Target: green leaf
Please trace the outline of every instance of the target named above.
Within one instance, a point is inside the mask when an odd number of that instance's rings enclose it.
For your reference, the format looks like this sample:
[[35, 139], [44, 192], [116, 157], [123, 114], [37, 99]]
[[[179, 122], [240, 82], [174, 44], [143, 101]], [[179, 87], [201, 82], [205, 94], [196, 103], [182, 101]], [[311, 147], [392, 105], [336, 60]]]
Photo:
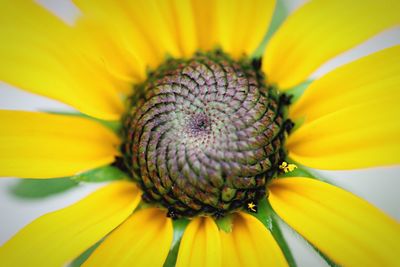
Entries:
[[173, 221], [174, 234], [173, 238], [173, 242], [172, 242], [170, 251], [165, 262], [164, 263], [163, 267], [174, 267], [176, 263], [177, 258], [181, 239], [186, 228], [190, 221], [186, 219], [179, 219]]
[[121, 122], [119, 121], [109, 121], [98, 119], [82, 113], [76, 112], [61, 112], [51, 111], [47, 111], [48, 113], [62, 115], [75, 116], [84, 118], [98, 122], [108, 128], [112, 130], [113, 132], [118, 133], [121, 127]]
[[66, 191], [77, 186], [79, 183], [68, 178], [55, 178], [53, 179], [23, 179], [19, 180], [17, 184], [11, 187], [10, 190], [15, 196], [22, 198], [42, 198], [46, 197]]
[[219, 229], [225, 231], [223, 232], [230, 233], [232, 231], [233, 221], [232, 221], [233, 219], [231, 215], [227, 215], [223, 217], [219, 219], [218, 219], [215, 221]]
[[71, 177], [72, 180], [79, 182], [100, 182], [116, 180], [127, 179], [128, 175], [119, 169], [113, 166], [107, 165], [109, 166], [105, 166], [82, 173]]
[[257, 58], [262, 56], [264, 52], [266, 46], [268, 42], [272, 36], [283, 22], [289, 14], [289, 10], [286, 6], [284, 2], [284, 0], [277, 0], [273, 16], [267, 32], [264, 37], [261, 43], [252, 56], [253, 57]]
[[79, 256], [68, 265], [70, 267], [80, 267], [90, 256], [101, 243], [102, 243], [103, 239], [102, 239], [94, 245], [88, 249]]
[[285, 257], [287, 262], [290, 267], [295, 267], [297, 266], [293, 256], [289, 247], [286, 240], [283, 235], [281, 229], [279, 225], [279, 217], [274, 211], [269, 203], [265, 197], [258, 202], [257, 210], [258, 209], [257, 213], [248, 213], [254, 216], [262, 222], [270, 231], [274, 237], [281, 249], [281, 250]]

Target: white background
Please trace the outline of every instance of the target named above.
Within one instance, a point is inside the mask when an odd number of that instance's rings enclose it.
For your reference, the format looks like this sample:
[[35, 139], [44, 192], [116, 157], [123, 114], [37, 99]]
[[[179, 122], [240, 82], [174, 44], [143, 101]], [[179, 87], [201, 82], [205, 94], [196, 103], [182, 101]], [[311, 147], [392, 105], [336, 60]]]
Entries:
[[[320, 171], [320, 173], [335, 183], [367, 200], [400, 221], [399, 195], [400, 181], [400, 167], [388, 167], [354, 171]], [[22, 227], [42, 214], [64, 207], [80, 199], [102, 184], [86, 184], [65, 193], [42, 200], [23, 200], [15, 198], [9, 192], [9, 188], [17, 181], [12, 178], [2, 178], [0, 182], [0, 245], [6, 241]], [[7, 85], [0, 83], [0, 109], [39, 110], [71, 110], [70, 108], [58, 102], [29, 94]], [[332, 60], [319, 69], [313, 76], [317, 77], [338, 66], [370, 53], [395, 44], [400, 44], [400, 27], [385, 32], [354, 49]], [[294, 250], [295, 257], [300, 266], [325, 266], [325, 263], [308, 248], [301, 239], [297, 237], [288, 230], [284, 233], [289, 237], [291, 246]], [[71, 23], [78, 10], [66, 0], [41, 0], [43, 4], [67, 21]], [[289, 10], [295, 9], [301, 1], [286, 0], [285, 4]]]

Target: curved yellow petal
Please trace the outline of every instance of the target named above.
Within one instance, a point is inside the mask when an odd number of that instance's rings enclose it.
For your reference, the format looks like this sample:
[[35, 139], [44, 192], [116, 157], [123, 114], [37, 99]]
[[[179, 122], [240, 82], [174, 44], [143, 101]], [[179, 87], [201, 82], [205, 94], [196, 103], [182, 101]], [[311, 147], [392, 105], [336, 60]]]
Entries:
[[117, 136], [100, 124], [94, 121], [78, 117], [30, 112], [0, 110], [0, 176], [27, 178], [47, 178], [71, 176], [80, 172], [108, 164], [114, 161], [114, 158], [117, 153], [117, 147], [119, 143]]
[[400, 121], [398, 117], [400, 110], [398, 103], [400, 96], [400, 45], [379, 52], [346, 65], [333, 71], [312, 83], [300, 100], [290, 109], [290, 117], [294, 119], [303, 119], [304, 123], [289, 138], [287, 144], [291, 157], [296, 161], [308, 166], [321, 169], [348, 169], [396, 164], [400, 163], [398, 155], [400, 151]]
[[99, 246], [84, 264], [83, 266], [153, 266], [151, 267], [163, 266], [164, 262], [167, 257], [173, 237], [173, 228], [171, 219], [167, 218], [165, 212], [155, 208], [151, 208], [141, 210], [135, 213], [107, 237], [105, 241]]
[[307, 123], [330, 113], [373, 99], [390, 96], [394, 97], [399, 94], [400, 80], [400, 45], [398, 45], [372, 54], [338, 68], [311, 83], [305, 92], [301, 97], [290, 109], [290, 117], [295, 119], [302, 118]]
[[176, 0], [160, 1], [159, 4], [165, 12], [164, 15], [167, 21], [180, 50], [182, 56], [189, 56], [198, 49], [207, 51], [215, 48], [219, 46], [226, 52], [234, 57], [238, 57], [244, 54], [251, 55], [260, 44], [268, 28], [274, 9], [276, 0], [251, 0], [247, 1], [233, 0], [202, 1], [200, 0], [184, 1]]
[[398, 251], [400, 251], [400, 225], [392, 219], [365, 201], [337, 187], [310, 178], [286, 178], [275, 180], [270, 187], [270, 202], [275, 211], [293, 228], [340, 266], [398, 266]]
[[194, 17], [197, 36], [196, 39], [198, 44], [198, 48], [204, 50], [209, 50], [213, 49], [217, 45], [218, 31], [216, 26], [218, 17], [216, 13], [217, 0], [192, 0], [193, 12]]
[[400, 2], [396, 0], [385, 0], [381, 1], [369, 0], [363, 1], [359, 0], [353, 1], [337, 0], [333, 1], [315, 0], [307, 3], [288, 18], [287, 20], [272, 38], [267, 47], [263, 59], [264, 65], [263, 69], [271, 83], [277, 83], [281, 89], [289, 88], [306, 80], [308, 76], [326, 61], [364, 41], [387, 28], [400, 24]]
[[275, 6], [275, 0], [251, 0], [247, 1], [233, 0], [203, 1], [199, 0], [194, 0], [193, 4], [195, 12], [194, 13], [196, 20], [196, 25], [198, 36], [199, 47], [205, 50], [212, 49], [217, 45], [222, 47], [224, 51], [228, 53], [234, 57], [238, 57], [244, 54], [251, 55], [260, 44], [267, 31]]
[[0, 248], [0, 265], [9, 267], [32, 266], [63, 266], [70, 261], [79, 255], [111, 231], [130, 215], [140, 201], [140, 192], [132, 182], [115, 182], [106, 186], [73, 205], [68, 207], [45, 215], [37, 219], [24, 228]]
[[113, 52], [126, 54], [125, 59], [135, 63], [140, 69], [139, 73], [143, 73], [147, 66], [155, 67], [169, 54], [173, 56], [191, 56], [197, 49], [210, 50], [219, 45], [227, 52], [236, 57], [245, 54], [249, 55], [258, 47], [267, 31], [275, 6], [275, 0], [229, 1], [224, 0], [214, 1], [201, 1], [197, 0], [187, 1], [174, 0], [164, 1], [157, 0], [145, 1], [141, 0], [121, 1], [103, 0], [99, 1], [89, 0], [73, 0], [84, 13], [82, 20], [89, 21], [91, 25], [96, 24], [100, 32], [104, 30], [111, 39], [111, 44], [109, 48], [103, 48], [102, 53], [109, 64], [113, 62], [121, 68], [120, 75], [129, 76], [122, 66], [124, 62], [116, 62]]
[[164, 1], [156, 1], [160, 7], [162, 14], [169, 29], [172, 34], [173, 38], [179, 49], [181, 56], [189, 57], [197, 50], [198, 46], [195, 19], [194, 14], [195, 10], [192, 5], [191, 1], [172, 0]]
[[245, 266], [288, 266], [288, 265], [278, 245], [272, 235], [264, 225], [253, 216], [244, 213], [240, 213], [234, 216], [232, 232], [228, 233], [220, 231], [221, 236], [222, 254], [222, 266], [236, 267]]
[[[84, 24], [88, 24], [95, 29], [102, 35], [110, 38], [109, 47], [102, 47], [101, 52], [102, 58], [106, 59], [108, 64], [114, 65], [123, 64], [128, 68], [130, 63], [132, 69], [120, 68], [120, 75], [124, 76], [133, 73], [143, 78], [148, 67], [155, 67], [163, 61], [167, 54], [175, 56], [180, 56], [180, 52], [172, 23], [166, 15], [173, 16], [166, 12], [165, 6], [170, 4], [165, 1], [151, 0], [147, 1], [141, 0], [127, 1], [99, 0], [72, 0], [82, 11], [83, 15], [80, 19]], [[114, 58], [123, 55], [124, 59], [118, 58]], [[97, 43], [92, 44], [96, 47]]]
[[179, 267], [191, 267], [195, 266], [208, 267], [214, 267], [221, 266], [221, 246], [220, 237], [217, 226], [212, 218], [208, 217], [199, 217], [194, 219], [193, 219], [187, 227], [183, 235], [180, 246], [176, 266]]
[[116, 82], [115, 89], [129, 95], [132, 89], [132, 84], [142, 82], [146, 77], [145, 63], [124, 49], [122, 44], [118, 43], [114, 37], [114, 34], [109, 32], [105, 28], [100, 26], [98, 22], [89, 19], [79, 18], [73, 30], [74, 37], [73, 41], [87, 57], [94, 64], [103, 66], [107, 74], [117, 81]]
[[73, 44], [74, 36], [70, 27], [42, 7], [32, 1], [15, 0], [17, 1], [0, 1], [0, 56], [1, 60], [0, 71], [0, 80], [33, 93], [43, 95], [61, 101], [74, 107], [82, 112], [102, 119], [117, 120], [123, 111], [123, 106], [120, 96], [115, 88], [116, 84], [114, 82], [101, 66], [87, 60], [84, 54]]
[[311, 167], [319, 169], [339, 170], [372, 167], [399, 164], [400, 160], [398, 156], [400, 152], [400, 122], [398, 118], [399, 111], [398, 98], [393, 96], [377, 100], [373, 100], [338, 111], [325, 116], [303, 125], [288, 138], [287, 145], [289, 152], [289, 157], [302, 164]]

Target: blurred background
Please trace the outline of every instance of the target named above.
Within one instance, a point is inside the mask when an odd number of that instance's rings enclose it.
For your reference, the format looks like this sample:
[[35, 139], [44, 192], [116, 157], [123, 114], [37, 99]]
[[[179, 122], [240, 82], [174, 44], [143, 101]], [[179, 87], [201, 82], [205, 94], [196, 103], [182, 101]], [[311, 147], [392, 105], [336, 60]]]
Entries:
[[[44, 214], [72, 204], [102, 185], [98, 183], [92, 184], [82, 184], [62, 193], [42, 199], [27, 198], [23, 199], [15, 197], [11, 192], [18, 180], [11, 178], [0, 179], [0, 245], [6, 241], [27, 223]], [[398, 220], [400, 220], [400, 167], [387, 167], [353, 171], [314, 171], [336, 184], [367, 200]], [[75, 111], [65, 105], [55, 101], [27, 93], [0, 82], [0, 109], [26, 110], [33, 111]], [[314, 73], [312, 77], [318, 77], [331, 70], [341, 65], [371, 53], [396, 44], [400, 44], [400, 27], [386, 31], [371, 39], [365, 43], [331, 60]], [[292, 249], [299, 266], [327, 266], [316, 253], [311, 250], [304, 241], [285, 227], [285, 234], [289, 240], [289, 244]], [[69, 23], [73, 22], [79, 11], [67, 0], [41, 0], [40, 3]], [[281, 4], [281, 12], [288, 14], [297, 8], [304, 1], [284, 0]]]

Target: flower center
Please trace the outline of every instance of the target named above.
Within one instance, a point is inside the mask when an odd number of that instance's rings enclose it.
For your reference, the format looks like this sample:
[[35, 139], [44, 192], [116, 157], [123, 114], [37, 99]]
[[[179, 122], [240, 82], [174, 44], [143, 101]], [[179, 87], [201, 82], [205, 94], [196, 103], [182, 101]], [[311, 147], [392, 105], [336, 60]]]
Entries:
[[258, 199], [265, 196], [267, 182], [274, 176], [285, 156], [283, 145], [285, 134], [284, 104], [280, 103], [278, 92], [272, 87], [267, 85], [257, 63], [245, 58], [235, 61], [219, 50], [207, 53], [199, 53], [190, 59], [170, 59], [152, 72], [144, 83], [135, 86], [133, 95], [129, 98], [129, 109], [124, 117], [123, 138], [124, 161], [133, 178], [143, 190], [143, 200], [156, 203], [166, 208], [170, 217], [192, 217], [198, 215], [222, 216], [238, 209], [247, 208], [249, 203], [257, 203]]

